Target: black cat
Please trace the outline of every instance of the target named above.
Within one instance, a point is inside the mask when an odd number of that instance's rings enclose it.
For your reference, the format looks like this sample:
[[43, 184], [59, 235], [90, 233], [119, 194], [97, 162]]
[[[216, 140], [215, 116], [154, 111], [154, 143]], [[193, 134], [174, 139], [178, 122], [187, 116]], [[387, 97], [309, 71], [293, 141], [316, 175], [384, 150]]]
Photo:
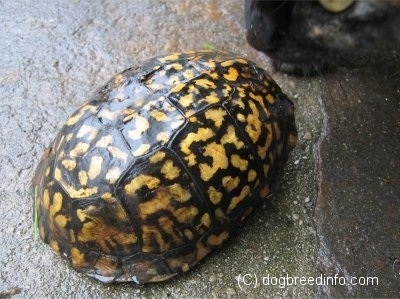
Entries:
[[361, 60], [365, 61], [387, 49], [391, 51], [400, 50], [400, 1], [387, 1], [381, 0], [365, 1], [337, 0], [303, 1], [268, 1], [246, 0], [245, 8], [246, 38], [250, 45], [266, 54], [270, 57], [275, 68], [284, 72], [300, 74], [314, 74], [333, 69], [340, 65], [349, 65]]

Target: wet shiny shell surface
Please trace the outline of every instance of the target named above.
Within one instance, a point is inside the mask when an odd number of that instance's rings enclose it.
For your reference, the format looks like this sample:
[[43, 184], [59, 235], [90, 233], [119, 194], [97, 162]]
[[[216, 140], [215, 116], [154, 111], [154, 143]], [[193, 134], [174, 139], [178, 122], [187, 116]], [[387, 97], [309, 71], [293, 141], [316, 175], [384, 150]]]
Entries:
[[33, 179], [40, 236], [53, 250], [67, 258], [74, 268], [104, 282], [129, 281], [140, 283], [165, 280], [179, 273], [187, 271], [230, 237], [258, 203], [268, 195], [277, 170], [286, 161], [288, 153], [296, 144], [296, 131], [292, 104], [266, 72], [251, 62], [234, 54], [215, 51], [197, 51], [170, 55], [149, 60], [142, 67], [129, 69], [115, 76], [86, 103], [68, 118], [62, 129], [43, 154]]

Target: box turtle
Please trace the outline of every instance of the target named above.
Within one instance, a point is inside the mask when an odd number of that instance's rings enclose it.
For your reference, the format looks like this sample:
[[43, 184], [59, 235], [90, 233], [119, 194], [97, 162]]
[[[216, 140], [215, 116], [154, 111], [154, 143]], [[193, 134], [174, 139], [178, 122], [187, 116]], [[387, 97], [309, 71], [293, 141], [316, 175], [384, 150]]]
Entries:
[[59, 133], [42, 155], [32, 183], [35, 194], [35, 211], [41, 239], [69, 261], [73, 268], [103, 282], [119, 282], [132, 281], [138, 283], [161, 281], [188, 270], [228, 239], [257, 205], [268, 196], [277, 171], [287, 159], [288, 153], [296, 144], [296, 132], [293, 103], [282, 93], [279, 87], [265, 71], [246, 59], [228, 52], [204, 50], [173, 54], [148, 60], [139, 68], [130, 68], [115, 76], [85, 104], [69, 117]]

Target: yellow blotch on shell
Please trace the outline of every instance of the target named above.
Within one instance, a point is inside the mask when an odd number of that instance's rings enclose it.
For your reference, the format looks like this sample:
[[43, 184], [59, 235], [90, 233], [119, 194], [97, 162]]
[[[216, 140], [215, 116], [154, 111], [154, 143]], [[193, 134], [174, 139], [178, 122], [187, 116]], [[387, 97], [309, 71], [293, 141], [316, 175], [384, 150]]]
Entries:
[[66, 228], [65, 227], [68, 222], [68, 218], [66, 216], [62, 215], [57, 215], [54, 220], [58, 227], [62, 228]]
[[210, 69], [215, 69], [216, 65], [216, 62], [212, 60], [208, 60], [210, 61], [205, 61], [204, 64], [206, 66]]
[[76, 161], [71, 159], [63, 159], [61, 163], [66, 170], [71, 171], [74, 169], [75, 169], [76, 165]]
[[239, 98], [238, 100], [235, 100], [235, 104], [239, 106], [241, 109], [245, 109], [245, 105], [244, 104], [243, 99], [246, 98], [246, 89], [242, 87], [237, 87], [236, 90], [237, 94], [238, 92]]
[[74, 135], [73, 133], [70, 133], [66, 135], [65, 138], [66, 141], [70, 141]]
[[125, 162], [127, 162], [128, 158], [128, 154], [125, 152], [121, 151], [118, 147], [109, 145], [111, 146], [106, 147], [108, 148], [107, 149], [111, 154], [113, 157], [121, 160]]
[[228, 166], [228, 160], [224, 146], [213, 141], [212, 143], [205, 145], [203, 155], [211, 157], [213, 161], [211, 166], [205, 163], [199, 163], [200, 174], [203, 181], [207, 181], [211, 179], [219, 169], [226, 169]]
[[189, 207], [185, 207], [179, 208], [175, 211], [173, 213], [179, 223], [191, 223], [193, 222], [193, 218], [198, 214], [198, 210], [196, 207], [192, 206], [187, 206]]
[[257, 172], [255, 170], [251, 169], [250, 169], [248, 173], [248, 180], [249, 182], [253, 182], [257, 177]]
[[176, 70], [177, 71], [179, 71], [183, 69], [183, 68], [182, 64], [178, 63], [173, 63], [169, 65], [168, 68], [168, 69], [172, 68]]
[[180, 184], [176, 183], [168, 187], [168, 191], [174, 200], [181, 202], [185, 202], [189, 200], [191, 198], [191, 194], [187, 189], [183, 188]]
[[55, 214], [61, 210], [62, 206], [63, 198], [61, 193], [57, 192], [55, 192], [53, 196], [53, 200], [51, 205], [49, 209], [50, 215], [55, 216]]
[[257, 152], [260, 158], [263, 160], [265, 159], [268, 153], [273, 140], [272, 128], [271, 124], [264, 124], [264, 131], [267, 132], [267, 137], [264, 146], [258, 146]]
[[49, 194], [48, 189], [44, 189], [43, 193], [42, 204], [44, 208], [48, 210], [49, 208], [50, 201], [50, 197]]
[[211, 186], [208, 189], [208, 195], [210, 200], [214, 205], [218, 204], [221, 200], [223, 196], [223, 193], [218, 191], [215, 187]]
[[[122, 121], [123, 123], [127, 123], [131, 121], [131, 120], [137, 116], [137, 113], [135, 113], [135, 110], [130, 108], [127, 108], [123, 110], [123, 113], [124, 117]], [[133, 104], [134, 107], [142, 107], [143, 103], [143, 100], [141, 99], [137, 99]]]
[[169, 141], [170, 135], [170, 133], [168, 132], [159, 132], [156, 136], [157, 141], [165, 143]]
[[263, 100], [263, 97], [261, 95], [257, 95], [252, 92], [249, 92], [249, 94], [250, 98], [251, 98], [260, 104], [261, 107], [265, 107]]
[[76, 157], [81, 156], [87, 152], [90, 146], [89, 144], [82, 142], [78, 142], [75, 147], [69, 152], [69, 156], [72, 157]]
[[190, 146], [194, 143], [200, 141], [205, 141], [210, 138], [214, 136], [214, 135], [213, 131], [209, 128], [199, 128], [197, 132], [192, 132], [188, 134], [186, 138], [182, 140], [180, 144], [180, 148], [183, 153], [187, 155], [191, 154]]
[[78, 173], [78, 178], [80, 185], [85, 186], [87, 185], [88, 177], [86, 171], [82, 170], [81, 169]]
[[229, 125], [227, 129], [227, 133], [226, 134], [222, 136], [221, 141], [222, 144], [232, 143], [237, 149], [240, 149], [245, 145], [243, 141], [240, 140], [236, 134], [236, 133], [235, 129], [233, 125]]
[[120, 168], [116, 167], [111, 167], [107, 172], [105, 177], [109, 184], [113, 184], [117, 182], [117, 181], [121, 175], [122, 172]]
[[136, 191], [145, 186], [150, 189], [154, 189], [158, 187], [161, 181], [157, 178], [152, 176], [142, 174], [138, 176], [137, 176], [130, 181], [124, 188], [126, 193], [131, 196], [132, 196], [136, 195]]
[[186, 83], [181, 83], [179, 84], [178, 84], [171, 88], [170, 91], [173, 93], [177, 93], [181, 91], [186, 85]]
[[78, 248], [74, 247], [72, 247], [71, 250], [71, 257], [72, 265], [77, 268], [81, 268], [85, 266], [87, 264], [84, 253], [80, 252]]
[[209, 77], [216, 81], [220, 79], [220, 77], [217, 71], [210, 71], [212, 72], [208, 72]]
[[150, 125], [148, 120], [144, 117], [140, 116], [136, 116], [138, 117], [135, 117], [135, 129], [131, 130], [128, 131], [128, 137], [134, 140], [140, 138], [142, 133], [149, 129]]
[[231, 86], [227, 84], [223, 84], [222, 92], [224, 97], [226, 98], [229, 97], [230, 93], [231, 95], [232, 88]]
[[231, 81], [236, 81], [239, 75], [239, 74], [236, 68], [232, 67], [229, 67], [228, 72], [228, 73], [223, 75], [226, 80]]
[[207, 238], [207, 244], [215, 246], [221, 245], [229, 236], [229, 233], [227, 231], [223, 231], [218, 235], [212, 235]]
[[201, 218], [201, 224], [202, 224], [208, 228], [211, 226], [211, 219], [209, 213], [204, 213]]
[[222, 124], [224, 120], [224, 118], [227, 114], [227, 113], [224, 109], [220, 108], [216, 108], [218, 109], [210, 109], [206, 111], [205, 112], [204, 116], [205, 114], [206, 119], [212, 120], [217, 128], [219, 128]]
[[161, 173], [165, 176], [166, 179], [172, 180], [178, 177], [180, 173], [180, 169], [174, 165], [172, 160], [166, 160], [161, 169]]
[[193, 84], [189, 84], [191, 85], [188, 85], [188, 88], [187, 93], [190, 94], [194, 94], [198, 95], [200, 92], [197, 86]]
[[65, 183], [66, 182], [62, 182], [62, 186], [63, 186], [70, 197], [71, 199], [75, 199], [89, 197], [97, 193], [98, 192], [98, 188], [97, 186], [90, 188], [85, 188], [75, 189], [71, 186], [70, 185]]
[[166, 114], [162, 111], [155, 109], [151, 111], [150, 114], [156, 121], [164, 121], [168, 120], [168, 118]]
[[172, 53], [172, 54], [162, 57], [158, 58], [158, 60], [162, 63], [164, 63], [170, 61], [178, 60], [180, 56], [180, 53]]
[[189, 93], [185, 95], [180, 97], [179, 99], [179, 103], [184, 107], [188, 107], [193, 104], [193, 94], [191, 93]]
[[61, 161], [62, 160], [63, 160], [65, 156], [65, 152], [64, 150], [60, 150], [60, 148], [58, 148], [58, 152], [59, 150], [57, 157], [57, 159]]
[[158, 151], [152, 155], [149, 159], [150, 163], [154, 164], [163, 160], [165, 156], [165, 152], [163, 151]]
[[50, 247], [56, 252], [59, 254], [61, 253], [61, 249], [58, 243], [58, 242], [53, 239], [49, 242]]
[[242, 171], [245, 171], [247, 169], [248, 165], [248, 160], [244, 159], [242, 159], [239, 155], [235, 154], [232, 154], [231, 157], [231, 164], [235, 167]]
[[108, 146], [112, 144], [114, 139], [112, 135], [105, 135], [107, 136], [103, 136], [96, 142], [95, 147], [103, 148], [107, 148]]
[[261, 133], [262, 124], [259, 117], [259, 112], [254, 102], [250, 101], [249, 102], [249, 106], [253, 113], [249, 113], [246, 120], [247, 120], [247, 124], [245, 128], [245, 130], [251, 139], [256, 144]]
[[195, 76], [193, 70], [189, 69], [188, 69], [184, 71], [183, 74], [184, 78], [187, 80], [192, 80]]
[[83, 125], [82, 125], [77, 133], [76, 137], [79, 138], [83, 138], [81, 137], [86, 136], [88, 141], [92, 140], [96, 137], [98, 133], [98, 129], [94, 127], [85, 124]]
[[215, 83], [207, 79], [198, 79], [194, 80], [195, 81], [193, 82], [197, 85], [202, 87], [206, 89], [215, 89], [216, 87]]
[[55, 167], [54, 172], [54, 176], [55, 180], [60, 181], [61, 181], [62, 177], [61, 174], [61, 170], [57, 167]]
[[[129, 245], [137, 243], [138, 239], [138, 237], [133, 233], [118, 232], [120, 233], [115, 232], [117, 233], [113, 235], [112, 239], [114, 240], [120, 245], [128, 246], [129, 249]], [[126, 219], [127, 219], [127, 217], [123, 218]], [[117, 227], [116, 230], [118, 230]]]
[[45, 176], [48, 177], [50, 173], [50, 167], [47, 167], [45, 171]]
[[221, 66], [226, 67], [233, 65], [234, 63], [247, 64], [248, 64], [247, 60], [243, 58], [237, 58], [233, 59], [227, 60], [221, 63]]
[[101, 119], [106, 119], [111, 121], [115, 121], [118, 117], [119, 115], [120, 114], [114, 111], [109, 110], [109, 109], [104, 107], [98, 112], [97, 117]]
[[163, 210], [171, 210], [172, 208], [169, 195], [165, 190], [159, 189], [154, 194], [151, 200], [146, 201], [139, 203], [138, 208], [139, 215], [141, 219], [146, 219], [147, 217], [152, 215], [158, 211]]
[[84, 222], [87, 216], [87, 215], [84, 210], [80, 209], [77, 209], [76, 212], [76, 214], [78, 218], [81, 222]]
[[[145, 253], [150, 253], [154, 251], [160, 252], [164, 252], [168, 250], [169, 246], [169, 243], [166, 243], [161, 233], [158, 228], [159, 227], [147, 225], [143, 225], [142, 228], [142, 241], [143, 239], [141, 251]], [[154, 243], [158, 244], [158, 248], [154, 248], [155, 244]]]
[[113, 81], [114, 85], [119, 86], [124, 82], [125, 78], [125, 76], [121, 74], [118, 74], [113, 77]]
[[220, 102], [220, 100], [217, 94], [214, 91], [209, 94], [211, 95], [206, 96], [205, 99], [208, 104], [214, 104]]
[[98, 155], [96, 155], [91, 158], [91, 159], [89, 167], [88, 174], [89, 179], [93, 180], [94, 179], [101, 173], [103, 161], [103, 157]]
[[239, 120], [241, 122], [245, 122], [246, 119], [244, 115], [240, 113], [239, 112], [236, 116], [237, 120]]
[[193, 240], [194, 235], [193, 235], [192, 231], [188, 230], [190, 229], [186, 229], [184, 230], [184, 234], [189, 240]]
[[95, 113], [97, 109], [96, 106], [89, 105], [85, 105], [81, 107], [75, 115], [68, 118], [66, 122], [67, 127], [68, 126], [71, 126], [77, 123], [82, 117], [85, 113], [85, 112], [89, 110], [90, 112]]
[[149, 149], [150, 148], [150, 144], [141, 144], [132, 154], [137, 157], [142, 155], [146, 153]]
[[76, 241], [76, 234], [74, 230], [72, 229], [69, 230], [69, 235], [70, 241], [71, 243], [75, 243]]
[[247, 184], [241, 191], [241, 193], [237, 196], [233, 197], [231, 200], [231, 202], [228, 208], [228, 212], [229, 212], [235, 209], [239, 203], [243, 201], [250, 193], [251, 191], [249, 186]]
[[185, 263], [183, 263], [181, 268], [183, 272], [185, 272], [189, 271], [190, 267], [189, 268], [189, 264]]
[[197, 164], [196, 156], [192, 153], [191, 153], [185, 157], [185, 161], [186, 161], [188, 166], [193, 166]]
[[269, 93], [270, 94], [267, 94], [266, 98], [267, 100], [270, 104], [274, 104], [276, 100], [274, 96], [273, 95]]
[[230, 60], [226, 60], [221, 63], [221, 66], [225, 68], [229, 66], [231, 66], [237, 61], [234, 59], [228, 59]]
[[239, 177], [226, 176], [222, 178], [222, 184], [226, 190], [226, 191], [230, 192], [234, 189], [239, 185], [240, 181]]
[[115, 203], [116, 202], [116, 198], [111, 194], [113, 193], [107, 192], [106, 192], [102, 194], [101, 198], [106, 202], [109, 204]]

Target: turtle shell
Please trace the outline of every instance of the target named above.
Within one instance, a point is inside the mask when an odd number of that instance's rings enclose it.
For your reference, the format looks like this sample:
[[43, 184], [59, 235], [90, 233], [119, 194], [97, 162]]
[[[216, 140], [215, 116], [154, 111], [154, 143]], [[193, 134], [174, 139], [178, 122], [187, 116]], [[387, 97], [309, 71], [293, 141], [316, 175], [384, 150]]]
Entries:
[[130, 68], [115, 76], [85, 104], [69, 117], [59, 133], [43, 154], [35, 173], [32, 184], [36, 194], [35, 207], [41, 239], [55, 251], [68, 259], [73, 268], [103, 282], [130, 281], [141, 283], [165, 280], [179, 273], [187, 271], [230, 237], [258, 203], [268, 196], [277, 171], [286, 160], [289, 152], [296, 144], [296, 133], [293, 104], [265, 71], [246, 59], [231, 53], [215, 51], [194, 51], [153, 58], [139, 68]]

